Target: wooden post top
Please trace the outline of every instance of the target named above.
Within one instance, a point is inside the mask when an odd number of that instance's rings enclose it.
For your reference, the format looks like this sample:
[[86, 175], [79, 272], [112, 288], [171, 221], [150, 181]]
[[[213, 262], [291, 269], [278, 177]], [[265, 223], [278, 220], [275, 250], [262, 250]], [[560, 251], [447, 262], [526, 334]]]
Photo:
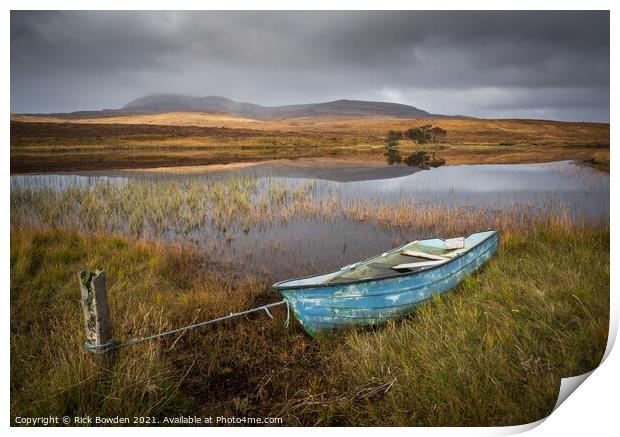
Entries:
[[113, 340], [111, 323], [109, 317], [108, 300], [107, 295], [105, 273], [96, 269], [95, 271], [83, 271], [79, 272], [80, 285], [82, 305], [84, 315], [87, 343], [96, 348], [92, 351], [97, 351], [96, 347], [103, 347], [100, 352], [105, 352], [105, 345], [112, 345]]

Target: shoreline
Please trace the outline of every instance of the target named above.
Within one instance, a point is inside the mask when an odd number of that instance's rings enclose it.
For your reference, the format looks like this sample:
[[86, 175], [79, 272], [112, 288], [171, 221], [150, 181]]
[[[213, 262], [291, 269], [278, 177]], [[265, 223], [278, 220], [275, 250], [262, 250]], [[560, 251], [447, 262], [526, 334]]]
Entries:
[[[10, 175], [54, 174], [111, 172], [130, 173], [181, 174], [211, 173], [223, 172], [246, 168], [273, 165], [295, 168], [304, 168], [316, 166], [327, 168], [343, 167], [378, 168], [387, 166], [384, 154], [373, 154], [355, 154], [349, 157], [311, 156], [295, 158], [245, 158], [239, 157], [202, 159], [204, 158], [165, 161], [154, 165], [148, 162], [132, 161], [123, 163], [85, 162], [57, 163], [65, 165], [48, 165], [34, 166], [29, 170], [11, 170]], [[586, 164], [592, 160], [593, 155], [600, 151], [608, 151], [608, 148], [578, 147], [550, 147], [543, 149], [528, 150], [521, 148], [508, 148], [499, 150], [451, 149], [436, 152], [437, 156], [447, 161], [444, 166], [498, 164], [533, 164], [572, 160]], [[410, 152], [406, 150], [402, 150], [403, 155]]]
[[213, 164], [186, 166], [170, 166], [130, 169], [121, 169], [120, 172], [139, 173], [188, 174], [222, 172], [253, 167], [260, 167], [273, 165], [279, 167], [306, 168], [318, 165], [324, 168], [343, 167], [383, 167], [386, 163], [380, 160], [372, 161], [356, 159], [326, 158], [300, 158], [296, 159], [267, 159], [260, 161], [228, 163], [229, 164]]

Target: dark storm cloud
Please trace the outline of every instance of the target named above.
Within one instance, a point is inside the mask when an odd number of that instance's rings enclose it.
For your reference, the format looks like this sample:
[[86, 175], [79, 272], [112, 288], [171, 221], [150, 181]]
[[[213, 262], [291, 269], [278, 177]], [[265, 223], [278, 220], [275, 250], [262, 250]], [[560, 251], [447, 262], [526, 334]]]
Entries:
[[395, 12], [12, 12], [11, 17], [11, 106], [13, 112], [46, 112], [119, 107], [131, 99], [152, 93], [178, 93], [194, 95], [217, 95], [269, 105], [321, 101], [342, 98], [389, 100], [410, 104], [433, 112], [493, 117], [526, 117], [607, 121], [609, 117], [609, 13], [603, 12]]

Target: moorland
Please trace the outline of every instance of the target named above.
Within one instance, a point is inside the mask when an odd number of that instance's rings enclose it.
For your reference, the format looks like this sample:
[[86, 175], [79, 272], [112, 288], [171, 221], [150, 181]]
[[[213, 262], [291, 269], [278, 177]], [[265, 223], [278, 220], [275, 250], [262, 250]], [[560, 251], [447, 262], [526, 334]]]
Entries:
[[448, 133], [438, 141], [421, 145], [405, 139], [399, 145], [404, 154], [419, 150], [433, 151], [449, 165], [484, 163], [514, 163], [571, 160], [591, 161], [595, 154], [609, 157], [609, 124], [563, 122], [532, 120], [494, 120], [465, 118], [411, 119], [376, 117], [306, 117], [290, 119], [255, 119], [225, 114], [179, 112], [181, 113], [131, 114], [92, 117], [11, 115], [11, 173], [97, 170], [202, 165], [316, 157], [338, 158], [362, 162], [384, 160], [386, 133], [391, 130], [402, 131], [424, 125], [438, 126]]

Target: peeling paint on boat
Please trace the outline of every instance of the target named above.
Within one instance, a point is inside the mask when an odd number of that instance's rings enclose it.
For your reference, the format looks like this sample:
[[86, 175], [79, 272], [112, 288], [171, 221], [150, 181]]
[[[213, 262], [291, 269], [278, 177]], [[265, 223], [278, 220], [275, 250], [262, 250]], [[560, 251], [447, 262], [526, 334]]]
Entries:
[[[490, 259], [497, 250], [498, 238], [496, 231], [486, 231], [467, 236], [469, 249], [448, 262], [416, 272], [409, 272], [390, 277], [358, 280], [347, 283], [334, 283], [312, 284], [312, 277], [289, 280], [274, 284], [274, 289], [279, 291], [292, 308], [295, 316], [310, 335], [314, 336], [321, 332], [329, 331], [353, 325], [373, 325], [383, 323], [390, 319], [412, 312], [418, 304], [453, 288], [464, 278], [478, 269]], [[431, 239], [437, 245], [444, 244], [442, 239]]]

